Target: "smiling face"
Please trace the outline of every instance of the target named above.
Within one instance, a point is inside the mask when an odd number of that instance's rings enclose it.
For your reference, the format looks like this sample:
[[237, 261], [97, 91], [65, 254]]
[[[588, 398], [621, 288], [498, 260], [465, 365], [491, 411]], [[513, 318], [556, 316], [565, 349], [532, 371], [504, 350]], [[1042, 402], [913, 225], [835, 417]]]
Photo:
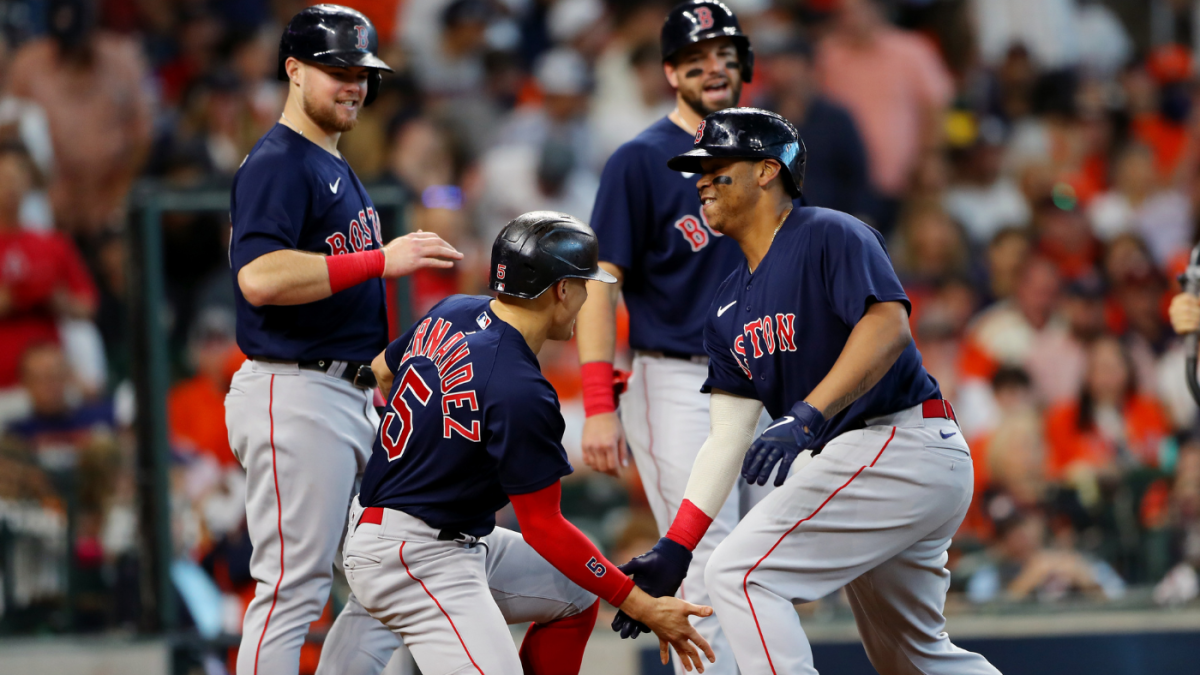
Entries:
[[[742, 223], [743, 218], [750, 213], [769, 185], [777, 182], [781, 165], [774, 159], [759, 160], [736, 158], [702, 158], [700, 162], [701, 175], [696, 183], [703, 213], [709, 227], [722, 234], [729, 234]], [[783, 190], [781, 183], [777, 189]]]
[[368, 76], [371, 69], [359, 66], [347, 67], [330, 66], [302, 62], [290, 57], [285, 65], [293, 87], [300, 87], [300, 102], [305, 113], [315, 124], [328, 133], [346, 132], [354, 128], [368, 90]]
[[678, 97], [698, 115], [702, 117], [716, 111], [735, 106], [739, 100], [742, 87], [738, 50], [733, 40], [727, 36], [702, 41], [682, 48], [668, 61], [663, 64], [668, 81], [677, 91]]

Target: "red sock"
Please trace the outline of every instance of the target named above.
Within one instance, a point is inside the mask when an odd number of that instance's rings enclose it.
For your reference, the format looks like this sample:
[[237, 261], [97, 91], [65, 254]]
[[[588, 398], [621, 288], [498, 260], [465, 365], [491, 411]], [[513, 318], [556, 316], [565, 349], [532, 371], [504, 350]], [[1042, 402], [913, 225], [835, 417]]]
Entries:
[[585, 648], [597, 620], [599, 600], [590, 607], [576, 615], [543, 624], [536, 623], [531, 625], [520, 647], [520, 658], [524, 675], [578, 675], [582, 662]]

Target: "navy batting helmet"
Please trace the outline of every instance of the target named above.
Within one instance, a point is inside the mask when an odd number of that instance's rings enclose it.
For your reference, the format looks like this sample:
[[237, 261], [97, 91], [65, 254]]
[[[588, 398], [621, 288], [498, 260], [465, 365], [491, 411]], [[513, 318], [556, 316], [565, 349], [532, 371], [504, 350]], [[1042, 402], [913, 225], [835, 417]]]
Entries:
[[802, 191], [806, 158], [806, 149], [795, 127], [777, 113], [755, 108], [730, 108], [712, 113], [703, 119], [697, 130], [693, 149], [668, 161], [668, 168], [682, 172], [701, 173], [700, 160], [707, 157], [721, 157], [755, 159], [771, 158], [780, 162], [783, 169], [783, 183], [789, 194], [798, 198]]
[[549, 211], [536, 211], [523, 214], [509, 222], [501, 231], [494, 242], [491, 257], [490, 289], [501, 293], [527, 299], [536, 298], [558, 281], [565, 278], [576, 278], [598, 280], [607, 283], [616, 283], [616, 278], [598, 266], [598, 240], [590, 227], [568, 214]]
[[754, 62], [754, 54], [748, 39], [742, 31], [736, 15], [724, 3], [714, 0], [688, 0], [672, 9], [664, 23], [661, 33], [662, 61], [666, 61], [685, 46], [706, 40], [721, 37], [730, 37], [737, 47], [742, 80], [747, 83], [751, 82]]
[[278, 59], [278, 79], [288, 81], [285, 64], [288, 57], [324, 65], [344, 67], [363, 66], [371, 69], [368, 76], [368, 92], [362, 104], [369, 105], [377, 95], [382, 76], [380, 71], [393, 71], [378, 55], [378, 39], [375, 27], [363, 13], [347, 7], [331, 4], [321, 4], [308, 7], [295, 15], [287, 25], [281, 38]]

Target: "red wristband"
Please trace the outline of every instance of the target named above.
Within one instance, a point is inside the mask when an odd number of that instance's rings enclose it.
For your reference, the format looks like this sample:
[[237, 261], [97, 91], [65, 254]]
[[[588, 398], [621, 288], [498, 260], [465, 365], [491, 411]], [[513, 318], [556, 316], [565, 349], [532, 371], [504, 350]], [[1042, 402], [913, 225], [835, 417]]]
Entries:
[[680, 508], [665, 537], [693, 551], [709, 527], [713, 519], [706, 514], [689, 500], [684, 499]]
[[381, 277], [385, 270], [386, 258], [382, 248], [349, 254], [333, 255], [326, 257], [331, 293], [335, 294], [341, 291], [371, 279]]
[[614, 370], [612, 362], [598, 361], [584, 363], [581, 367], [582, 392], [586, 418], [599, 414], [615, 412], [616, 404], [614, 392]]

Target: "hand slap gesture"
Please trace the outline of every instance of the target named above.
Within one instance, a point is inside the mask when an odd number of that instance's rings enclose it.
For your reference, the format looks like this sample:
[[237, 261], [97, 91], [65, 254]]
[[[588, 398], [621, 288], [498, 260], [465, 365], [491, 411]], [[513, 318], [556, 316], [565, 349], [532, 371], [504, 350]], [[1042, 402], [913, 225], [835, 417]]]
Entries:
[[463, 254], [432, 232], [417, 231], [392, 240], [383, 249], [385, 257], [385, 266], [383, 277], [389, 279], [405, 276], [424, 268], [446, 269], [453, 267], [453, 261], [463, 259]]

